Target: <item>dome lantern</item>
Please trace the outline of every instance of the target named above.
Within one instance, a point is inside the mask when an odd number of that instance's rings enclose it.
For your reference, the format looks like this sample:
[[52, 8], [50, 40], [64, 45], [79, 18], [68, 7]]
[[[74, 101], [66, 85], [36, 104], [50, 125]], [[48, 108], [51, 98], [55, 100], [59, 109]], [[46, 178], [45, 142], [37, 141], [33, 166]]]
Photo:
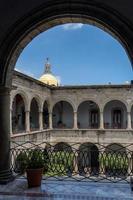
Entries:
[[46, 60], [44, 73], [40, 78], [39, 80], [44, 83], [48, 85], [54, 86], [58, 86], [58, 81], [56, 77], [52, 74], [51, 69], [51, 65], [48, 58]]

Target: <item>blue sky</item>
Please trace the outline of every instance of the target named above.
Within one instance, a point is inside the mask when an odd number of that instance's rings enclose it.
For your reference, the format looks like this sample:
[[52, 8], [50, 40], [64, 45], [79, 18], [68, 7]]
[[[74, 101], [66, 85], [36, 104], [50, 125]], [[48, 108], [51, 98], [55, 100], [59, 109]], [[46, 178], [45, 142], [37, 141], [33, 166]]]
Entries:
[[61, 85], [79, 85], [102, 84], [107, 84], [110, 82], [113, 84], [122, 84], [133, 79], [133, 74], [131, 64], [127, 55], [124, 49], [119, 42], [107, 33], [96, 27], [89, 25], [84, 25], [79, 23], [77, 24], [68, 24], [57, 26], [48, 30], [40, 34], [29, 43], [23, 51], [20, 56], [16, 64], [16, 69], [37, 79], [43, 74], [44, 69], [44, 65], [47, 57], [50, 57], [50, 62], [52, 66], [52, 71], [54, 75], [58, 77], [61, 81]]

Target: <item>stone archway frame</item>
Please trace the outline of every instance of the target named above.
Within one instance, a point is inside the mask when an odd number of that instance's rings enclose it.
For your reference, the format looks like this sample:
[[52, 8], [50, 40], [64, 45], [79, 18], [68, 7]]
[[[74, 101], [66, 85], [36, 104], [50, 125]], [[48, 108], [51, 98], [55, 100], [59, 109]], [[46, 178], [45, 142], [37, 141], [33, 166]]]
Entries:
[[28, 109], [29, 99], [28, 95], [25, 91], [21, 90], [18, 90], [12, 93], [11, 91], [11, 97], [10, 106], [10, 110], [12, 110], [13, 102], [16, 96], [16, 95], [20, 95], [22, 98], [24, 102], [25, 111], [29, 110]]
[[70, 104], [71, 108], [72, 106], [73, 112], [73, 114], [76, 109], [76, 107], [74, 103], [74, 102], [67, 98], [58, 98], [60, 99], [56, 99], [51, 106], [51, 112], [53, 112], [53, 110], [57, 103], [58, 103], [62, 101], [67, 103]]
[[42, 106], [42, 98], [38, 95], [32, 95], [30, 99], [28, 107], [29, 111], [30, 111], [32, 100], [35, 99], [37, 103], [38, 109], [39, 112], [43, 111], [41, 110]]
[[50, 28], [60, 24], [76, 22], [91, 24], [96, 26], [104, 30], [109, 33], [121, 43], [125, 49], [127, 53], [132, 64], [133, 64], [133, 49], [132, 44], [133, 40], [132, 31], [133, 33], [132, 25], [127, 19], [118, 12], [117, 12], [112, 8], [108, 6], [103, 3], [101, 3], [83, 0], [82, 2], [73, 0], [69, 2], [65, 0], [62, 2], [57, 0], [53, 1], [48, 1], [36, 8], [12, 25], [5, 36], [5, 39], [1, 45], [1, 49], [0, 56], [1, 64], [3, 67], [1, 71], [0, 78], [0, 85], [6, 86], [10, 86], [11, 80], [12, 71], [19, 56], [22, 51], [27, 44], [36, 36], [40, 33]]
[[[108, 100], [107, 98], [105, 102], [104, 100], [104, 102], [101, 107], [102, 107], [103, 115], [103, 119], [105, 123], [104, 117], [105, 109], [107, 105], [108, 104], [113, 101], [117, 101], [123, 104], [126, 109], [126, 121], [127, 119], [128, 105], [128, 103], [123, 99], [125, 98], [108, 98]], [[111, 110], [111, 120], [112, 118], [112, 108]], [[124, 113], [124, 111], [122, 108], [122, 113]], [[122, 117], [122, 122], [124, 119], [122, 115]], [[120, 106], [119, 107], [120, 109]], [[123, 122], [122, 123], [123, 125]]]
[[[51, 112], [53, 116], [54, 108], [56, 108], [57, 104], [61, 102], [63, 102], [67, 103], [72, 110], [72, 115], [73, 125], [74, 123], [74, 114], [75, 106], [73, 102], [67, 98], [66, 99], [65, 98], [59, 99], [55, 101], [54, 102], [51, 107], [52, 112]], [[62, 127], [63, 128], [67, 127], [63, 124], [62, 123], [61, 121], [61, 126], [60, 129]], [[52, 120], [53, 122], [53, 118], [52, 116]], [[72, 124], [72, 126], [71, 129], [73, 126]]]
[[[77, 110], [77, 120], [79, 125], [80, 123], [79, 119], [78, 121], [79, 117], [79, 113], [78, 112], [81, 105], [86, 102], [93, 102], [96, 106], [98, 110], [98, 117], [99, 115], [98, 120], [98, 128], [100, 125], [100, 111], [101, 107], [100, 109], [100, 103], [96, 101], [98, 100], [91, 98], [83, 98], [85, 99], [81, 100], [78, 102], [76, 110]], [[87, 126], [84, 128], [89, 128]], [[89, 123], [90, 125], [90, 122]]]
[[[90, 175], [98, 174], [99, 172], [99, 149], [97, 145], [90, 142], [85, 142], [87, 143], [82, 143], [79, 147], [78, 164], [79, 174], [84, 176], [86, 173], [90, 173]], [[89, 150], [82, 152], [82, 148], [84, 149], [87, 148], [85, 149], [89, 148], [87, 149]], [[93, 149], [90, 148], [94, 147], [93, 148]]]

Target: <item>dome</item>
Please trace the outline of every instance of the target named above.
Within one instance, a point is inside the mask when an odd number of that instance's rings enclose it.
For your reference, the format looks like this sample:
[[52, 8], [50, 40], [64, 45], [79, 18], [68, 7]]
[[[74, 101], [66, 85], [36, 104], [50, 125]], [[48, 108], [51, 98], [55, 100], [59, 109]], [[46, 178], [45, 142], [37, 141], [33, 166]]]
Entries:
[[56, 77], [52, 74], [51, 69], [51, 63], [50, 65], [48, 57], [45, 64], [45, 68], [44, 73], [40, 78], [39, 80], [44, 83], [52, 86], [58, 86], [58, 81]]
[[51, 74], [46, 73], [48, 74], [43, 74], [40, 78], [39, 80], [44, 83], [52, 86], [58, 86], [58, 81], [56, 77]]

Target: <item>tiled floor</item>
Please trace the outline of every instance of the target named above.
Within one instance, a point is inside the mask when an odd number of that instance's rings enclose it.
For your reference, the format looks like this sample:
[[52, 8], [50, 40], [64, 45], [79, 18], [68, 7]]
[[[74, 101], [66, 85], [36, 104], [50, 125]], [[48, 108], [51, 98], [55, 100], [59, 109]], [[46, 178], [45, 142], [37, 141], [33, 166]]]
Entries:
[[133, 200], [133, 193], [130, 188], [130, 184], [120, 183], [100, 183], [69, 181], [49, 181], [43, 180], [40, 188], [36, 188], [28, 189], [27, 187], [27, 183], [26, 179], [16, 179], [16, 180], [6, 185], [1, 185], [0, 188], [0, 200]]

